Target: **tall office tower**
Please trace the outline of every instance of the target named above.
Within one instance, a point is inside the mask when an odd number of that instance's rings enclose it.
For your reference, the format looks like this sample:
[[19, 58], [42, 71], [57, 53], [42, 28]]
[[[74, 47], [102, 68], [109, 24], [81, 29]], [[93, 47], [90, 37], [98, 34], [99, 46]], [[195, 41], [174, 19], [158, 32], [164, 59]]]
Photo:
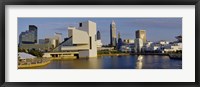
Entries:
[[96, 39], [97, 44], [97, 48], [103, 47], [101, 46], [103, 45], [101, 39], [100, 31], [97, 31], [97, 41]]
[[36, 44], [37, 42], [37, 27], [34, 25], [29, 25], [29, 30], [25, 31], [26, 32], [21, 32], [19, 36], [19, 44]]
[[59, 33], [55, 32], [55, 37], [58, 41], [58, 43], [61, 43], [62, 41], [62, 33]]
[[138, 38], [142, 39], [143, 43], [146, 43], [147, 39], [146, 41], [146, 31], [144, 30], [137, 30], [136, 33], [136, 38]]
[[118, 40], [117, 49], [120, 50], [122, 45], [123, 45], [122, 38], [121, 40], [120, 33], [118, 33]]
[[101, 40], [101, 38], [100, 31], [97, 31], [97, 40]]
[[34, 43], [37, 43], [37, 27], [34, 25], [29, 25], [29, 30], [31, 33], [32, 31], [34, 35], [33, 40], [34, 38]]
[[114, 21], [112, 21], [112, 23], [110, 25], [110, 45], [115, 47], [117, 42], [116, 39], [116, 25]]

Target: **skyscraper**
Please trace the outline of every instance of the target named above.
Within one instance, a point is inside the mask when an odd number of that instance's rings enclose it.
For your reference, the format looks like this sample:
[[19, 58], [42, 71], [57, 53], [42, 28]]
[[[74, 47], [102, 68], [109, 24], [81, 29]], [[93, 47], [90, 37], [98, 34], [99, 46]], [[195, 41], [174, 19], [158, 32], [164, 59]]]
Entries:
[[37, 27], [34, 25], [29, 25], [29, 30], [25, 31], [26, 32], [21, 32], [19, 38], [19, 43], [22, 44], [36, 44], [37, 42]]
[[138, 38], [142, 39], [143, 43], [146, 43], [147, 39], [146, 41], [146, 31], [144, 30], [137, 30], [136, 33], [136, 38]]
[[116, 47], [116, 42], [117, 44], [116, 37], [116, 25], [114, 21], [112, 21], [112, 23], [110, 25], [110, 45]]
[[100, 31], [97, 31], [97, 40], [100, 40], [101, 38]]
[[97, 44], [97, 48], [103, 47], [101, 46], [103, 45], [101, 39], [100, 31], [97, 31], [97, 41], [96, 39]]
[[123, 43], [121, 37], [120, 38], [120, 33], [118, 33], [118, 40], [117, 49], [120, 50]]

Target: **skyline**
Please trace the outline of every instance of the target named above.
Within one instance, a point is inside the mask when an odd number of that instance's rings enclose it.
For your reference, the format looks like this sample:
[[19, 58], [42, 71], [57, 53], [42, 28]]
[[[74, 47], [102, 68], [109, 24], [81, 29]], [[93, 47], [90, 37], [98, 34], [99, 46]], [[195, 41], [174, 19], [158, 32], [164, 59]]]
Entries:
[[135, 31], [138, 30], [143, 29], [141, 30], [146, 30], [147, 34], [147, 40], [149, 41], [153, 41], [153, 42], [161, 40], [173, 41], [177, 40], [175, 38], [175, 36], [182, 35], [182, 18], [18, 18], [18, 37], [21, 32], [28, 30], [28, 26], [30, 25], [34, 25], [38, 27], [38, 40], [54, 36], [54, 34], [55, 32], [60, 33], [62, 33], [62, 38], [68, 37], [67, 36], [67, 27], [72, 26], [73, 26], [77, 27], [79, 22], [90, 20], [97, 23], [97, 30], [99, 30], [101, 34], [101, 39], [103, 44], [105, 45], [110, 44], [110, 25], [112, 21], [115, 21], [116, 25], [116, 33], [117, 35], [119, 31], [122, 39], [135, 39]]

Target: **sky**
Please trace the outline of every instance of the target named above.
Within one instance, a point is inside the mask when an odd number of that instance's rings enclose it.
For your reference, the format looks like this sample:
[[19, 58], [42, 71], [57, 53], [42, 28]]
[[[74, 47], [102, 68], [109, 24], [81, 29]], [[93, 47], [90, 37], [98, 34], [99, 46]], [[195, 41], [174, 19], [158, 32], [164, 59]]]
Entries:
[[67, 27], [72, 26], [78, 27], [79, 22], [81, 22], [89, 20], [95, 22], [97, 25], [97, 30], [99, 30], [101, 34], [101, 39], [103, 44], [106, 45], [110, 43], [110, 25], [112, 21], [115, 21], [116, 25], [116, 28], [117, 36], [120, 31], [121, 37], [123, 39], [135, 39], [135, 31], [138, 30], [143, 29], [141, 30], [146, 30], [147, 38], [148, 41], [152, 41], [154, 42], [162, 40], [172, 41], [176, 41], [175, 36], [182, 35], [182, 18], [126, 18], [128, 17], [120, 18], [73, 18], [55, 18], [51, 17], [53, 18], [18, 18], [18, 38], [20, 34], [20, 33], [25, 31], [28, 30], [28, 26], [30, 25], [34, 25], [38, 27], [38, 39], [42, 39], [50, 37], [53, 37], [55, 32], [62, 33], [62, 37], [63, 39], [68, 36], [67, 33], [68, 30]]

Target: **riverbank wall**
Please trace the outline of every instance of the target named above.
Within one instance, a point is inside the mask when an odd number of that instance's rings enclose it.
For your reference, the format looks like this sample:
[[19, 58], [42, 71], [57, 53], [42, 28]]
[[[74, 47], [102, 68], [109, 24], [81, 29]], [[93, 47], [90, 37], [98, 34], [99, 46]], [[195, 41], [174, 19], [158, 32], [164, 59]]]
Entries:
[[69, 60], [73, 60], [77, 58], [75, 57], [71, 57], [67, 58], [49, 58], [48, 61], [39, 63], [35, 63], [35, 64], [28, 63], [24, 65], [18, 65], [18, 69], [24, 69], [31, 68], [44, 66], [49, 64], [50, 63], [52, 62], [50, 61], [60, 61]]
[[129, 56], [131, 54], [127, 53], [122, 53], [118, 54], [98, 54], [98, 56]]

